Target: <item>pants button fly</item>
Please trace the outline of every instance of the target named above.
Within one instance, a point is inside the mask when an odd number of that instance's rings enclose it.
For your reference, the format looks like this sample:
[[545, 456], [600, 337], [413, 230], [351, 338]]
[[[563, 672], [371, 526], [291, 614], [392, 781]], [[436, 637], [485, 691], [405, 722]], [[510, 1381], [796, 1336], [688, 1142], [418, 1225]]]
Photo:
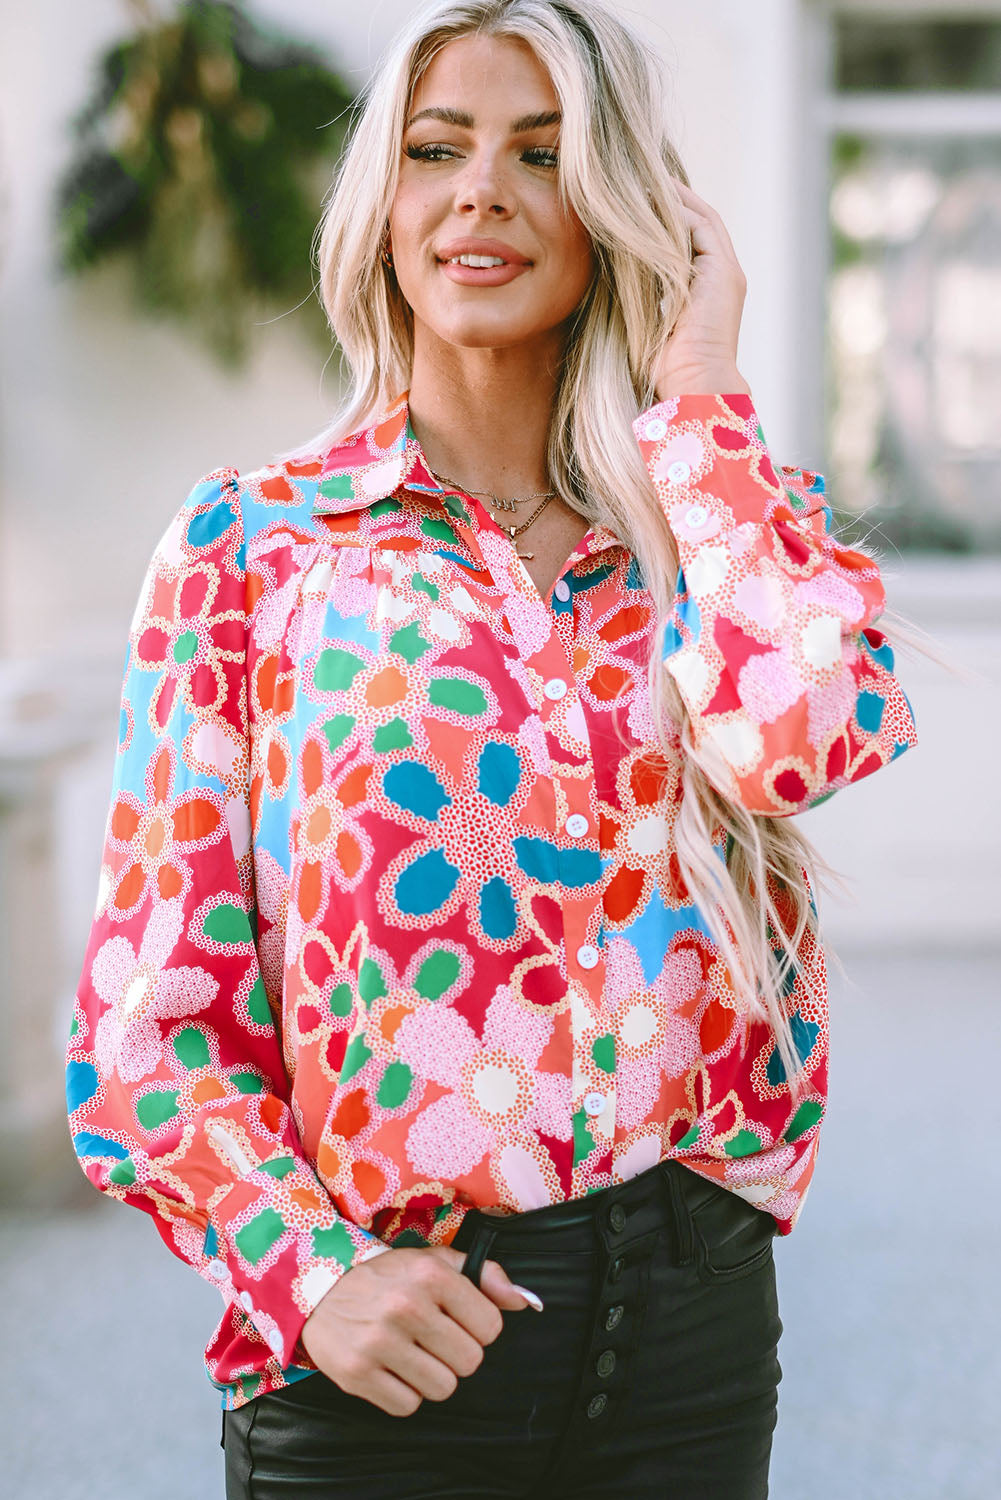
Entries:
[[615, 1369], [616, 1361], [615, 1352], [609, 1349], [601, 1352], [596, 1362], [596, 1370], [599, 1376], [606, 1378], [610, 1376]]
[[604, 1411], [608, 1402], [607, 1394], [601, 1393], [592, 1397], [589, 1402], [586, 1409], [588, 1417], [593, 1419], [601, 1415]]
[[621, 1304], [611, 1306], [607, 1311], [604, 1326], [606, 1331], [612, 1331], [617, 1327], [622, 1318], [624, 1311], [624, 1306]]
[[614, 1259], [609, 1266], [608, 1277], [609, 1281], [613, 1284], [617, 1283], [621, 1278], [625, 1265], [625, 1261], [623, 1257], [619, 1256]]
[[627, 1216], [624, 1207], [620, 1204], [616, 1203], [609, 1209], [609, 1222], [612, 1230], [618, 1233], [624, 1229]]

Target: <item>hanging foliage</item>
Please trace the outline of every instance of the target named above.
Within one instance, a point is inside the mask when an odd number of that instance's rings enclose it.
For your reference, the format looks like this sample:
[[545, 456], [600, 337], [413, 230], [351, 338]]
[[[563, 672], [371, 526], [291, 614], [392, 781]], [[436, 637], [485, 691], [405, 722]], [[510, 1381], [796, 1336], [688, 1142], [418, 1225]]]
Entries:
[[342, 146], [353, 95], [316, 49], [283, 39], [255, 24], [235, 4], [217, 0], [186, 0], [162, 17], [141, 0], [131, 0], [139, 23], [135, 32], [102, 55], [94, 94], [74, 123], [78, 148], [57, 192], [62, 264], [73, 273], [123, 253], [135, 263], [137, 296], [145, 310], [179, 319], [226, 364], [241, 362], [253, 322], [309, 299], [311, 321], [324, 327], [312, 288], [310, 249], [322, 197], [319, 169], [326, 180]]

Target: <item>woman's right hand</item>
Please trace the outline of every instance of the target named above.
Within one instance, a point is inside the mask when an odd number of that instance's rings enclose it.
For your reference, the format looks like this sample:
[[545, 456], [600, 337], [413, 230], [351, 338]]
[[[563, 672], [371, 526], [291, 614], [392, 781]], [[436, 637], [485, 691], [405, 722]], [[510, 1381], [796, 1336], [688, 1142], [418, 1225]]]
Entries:
[[360, 1396], [394, 1416], [412, 1415], [424, 1398], [442, 1402], [456, 1390], [459, 1377], [471, 1375], [482, 1361], [484, 1350], [503, 1330], [501, 1309], [521, 1310], [530, 1305], [496, 1261], [485, 1260], [480, 1277], [481, 1290], [461, 1274], [466, 1254], [447, 1246], [392, 1249], [357, 1264], [341, 1276], [308, 1316], [299, 1338], [316, 1367], [349, 1394]]

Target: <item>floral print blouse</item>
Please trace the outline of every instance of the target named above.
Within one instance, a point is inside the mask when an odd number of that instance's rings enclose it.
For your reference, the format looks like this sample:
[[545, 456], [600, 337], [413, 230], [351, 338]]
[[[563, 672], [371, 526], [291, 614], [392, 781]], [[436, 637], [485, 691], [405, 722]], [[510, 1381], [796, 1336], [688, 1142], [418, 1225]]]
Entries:
[[[590, 528], [543, 599], [502, 529], [472, 496], [443, 489], [425, 463], [402, 396], [369, 428], [332, 450], [243, 474], [221, 468], [198, 483], [156, 550], [132, 626], [99, 897], [67, 1052], [69, 1125], [84, 1172], [102, 1192], [148, 1211], [169, 1248], [220, 1289], [225, 1309], [205, 1355], [224, 1405], [232, 1408], [314, 1370], [299, 1338], [306, 1316], [348, 1267], [391, 1246], [449, 1243], [470, 1206], [513, 1212], [585, 1195], [674, 1157], [792, 1227], [811, 1176], [827, 1087], [824, 954], [808, 934], [784, 986], [804, 1086], [794, 1097], [768, 1025], [741, 1021], [729, 974], [683, 881], [674, 844], [682, 752], [665, 756], [654, 733], [646, 675], [655, 615], [635, 558], [608, 528]], [[690, 713], [695, 740], [712, 742], [730, 795], [761, 816], [794, 815], [888, 762], [915, 741], [913, 719], [877, 621], [885, 601], [876, 564], [833, 539], [820, 476], [772, 464], [749, 396], [690, 394], [659, 403], [636, 418], [634, 434], [680, 551], [675, 604], [660, 651]]]

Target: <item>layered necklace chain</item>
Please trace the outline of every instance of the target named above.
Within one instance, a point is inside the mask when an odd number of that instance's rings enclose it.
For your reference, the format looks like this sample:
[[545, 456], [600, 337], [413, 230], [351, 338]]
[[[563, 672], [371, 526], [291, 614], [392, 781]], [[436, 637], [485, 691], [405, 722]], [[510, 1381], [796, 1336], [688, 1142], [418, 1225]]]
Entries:
[[[555, 496], [555, 491], [537, 492], [524, 496], [503, 499], [489, 492], [466, 489], [455, 480], [439, 475], [428, 466], [433, 477], [443, 486], [450, 485], [461, 491], [480, 498], [487, 498], [501, 511], [514, 512], [519, 504], [532, 500], [541, 500], [527, 520], [518, 525], [509, 525], [499, 519], [492, 510], [488, 511], [492, 520], [515, 539], [528, 529]], [[517, 556], [527, 560], [534, 559], [534, 552], [523, 552], [516, 549]]]

